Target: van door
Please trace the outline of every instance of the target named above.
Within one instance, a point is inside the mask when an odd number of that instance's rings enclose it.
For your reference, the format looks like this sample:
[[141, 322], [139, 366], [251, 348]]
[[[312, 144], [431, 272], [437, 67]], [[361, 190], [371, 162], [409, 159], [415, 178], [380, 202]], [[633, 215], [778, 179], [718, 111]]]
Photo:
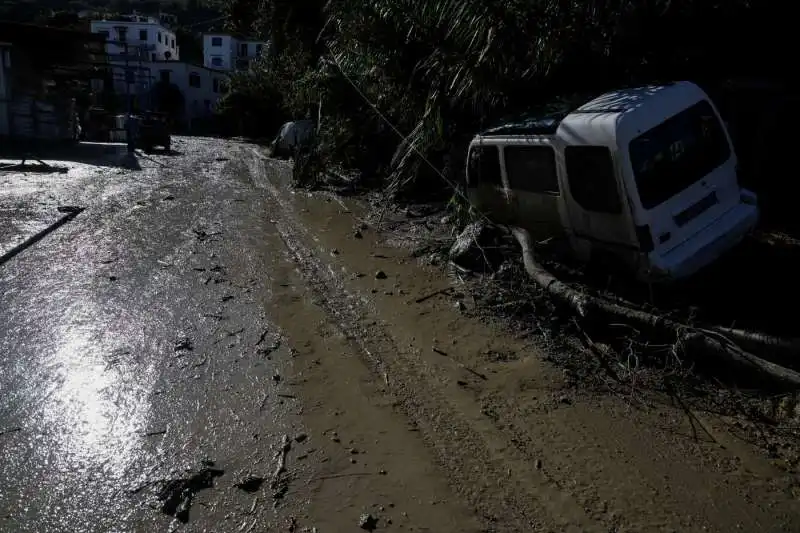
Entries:
[[562, 215], [562, 201], [558, 178], [556, 152], [552, 145], [543, 143], [524, 143], [504, 146], [502, 150], [507, 181], [511, 192], [513, 215], [518, 224], [528, 229], [535, 238], [545, 239], [563, 234], [565, 224]]
[[702, 100], [630, 141], [628, 148], [632, 178], [638, 197], [635, 217], [638, 224], [648, 226], [654, 249], [661, 253], [668, 252], [711, 223], [740, 202], [740, 193], [736, 173], [736, 160], [726, 131], [716, 111], [708, 100]]
[[592, 243], [591, 248], [607, 248], [631, 251], [637, 249], [634, 230], [630, 217], [627, 201], [620, 192], [611, 150], [604, 146], [565, 146], [564, 151], [564, 169], [569, 196], [568, 207], [570, 225], [574, 236]]

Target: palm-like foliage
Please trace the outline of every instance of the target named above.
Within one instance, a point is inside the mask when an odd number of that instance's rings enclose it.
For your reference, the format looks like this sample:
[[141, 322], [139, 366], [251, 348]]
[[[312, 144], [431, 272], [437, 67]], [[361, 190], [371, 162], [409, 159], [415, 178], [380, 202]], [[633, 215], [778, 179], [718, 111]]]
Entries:
[[[459, 143], [491, 120], [510, 111], [533, 107], [556, 95], [581, 90], [594, 91], [639, 78], [691, 76], [719, 60], [725, 47], [716, 46], [717, 20], [724, 16], [729, 29], [747, 22], [748, 0], [734, 0], [723, 5], [720, 0], [624, 0], [579, 2], [560, 0], [329, 0], [323, 5], [321, 0], [233, 0], [245, 3], [259, 2], [258, 16], [251, 23], [270, 36], [279, 55], [284, 47], [303, 51], [304, 56], [292, 70], [267, 64], [261, 74], [269, 78], [283, 77], [281, 90], [288, 96], [286, 106], [296, 113], [304, 106], [323, 101], [323, 133], [329, 136], [328, 148], [354, 165], [387, 173], [398, 191], [420, 176], [432, 175], [424, 160], [443, 167], [441, 155], [452, 151], [458, 159]], [[686, 31], [706, 27], [707, 33]]]

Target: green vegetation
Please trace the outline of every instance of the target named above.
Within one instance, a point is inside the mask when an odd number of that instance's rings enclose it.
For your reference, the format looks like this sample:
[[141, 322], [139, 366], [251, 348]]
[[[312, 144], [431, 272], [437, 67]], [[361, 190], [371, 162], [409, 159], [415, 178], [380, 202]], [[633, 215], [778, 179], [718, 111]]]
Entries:
[[282, 121], [304, 115], [321, 104], [320, 156], [323, 164], [336, 163], [361, 170], [365, 175], [381, 176], [394, 192], [429, 190], [440, 183], [439, 172], [452, 182], [462, 175], [463, 148], [475, 131], [502, 116], [576, 93], [589, 94], [626, 84], [687, 78], [707, 84], [734, 77], [769, 77], [778, 51], [788, 42], [788, 23], [770, 7], [745, 0], [679, 0], [617, 1], [606, 4], [544, 0], [231, 0], [223, 5], [231, 29], [271, 39], [273, 53], [250, 72], [237, 76], [224, 108], [231, 117], [260, 114], [245, 125], [245, 134], [260, 137], [273, 135]]

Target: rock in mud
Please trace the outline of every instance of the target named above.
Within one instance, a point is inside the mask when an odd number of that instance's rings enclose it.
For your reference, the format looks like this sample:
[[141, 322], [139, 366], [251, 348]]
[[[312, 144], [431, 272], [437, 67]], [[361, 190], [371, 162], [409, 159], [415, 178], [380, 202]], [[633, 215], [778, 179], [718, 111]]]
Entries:
[[213, 487], [214, 479], [224, 474], [224, 470], [211, 468], [205, 468], [187, 478], [179, 478], [165, 481], [157, 494], [157, 498], [162, 502], [161, 509], [163, 513], [174, 517], [183, 523], [187, 523], [189, 518], [189, 511], [195, 494], [201, 490]]
[[258, 491], [265, 480], [263, 477], [248, 474], [244, 476], [238, 481], [234, 485], [235, 487], [240, 489], [246, 492], [251, 493]]
[[479, 222], [473, 222], [466, 227], [456, 239], [449, 252], [449, 260], [458, 266], [474, 271], [483, 271], [492, 270], [498, 261], [497, 241], [500, 233], [498, 228]]
[[359, 521], [359, 526], [360, 528], [370, 532], [375, 530], [377, 526], [377, 519], [372, 516], [370, 513], [365, 513], [360, 516]]
[[175, 352], [188, 351], [193, 351], [193, 343], [189, 337], [184, 336], [179, 338], [175, 341], [174, 350]]
[[382, 280], [383, 280], [387, 279], [387, 275], [384, 271], [380, 270], [378, 270], [375, 274], [375, 279]]

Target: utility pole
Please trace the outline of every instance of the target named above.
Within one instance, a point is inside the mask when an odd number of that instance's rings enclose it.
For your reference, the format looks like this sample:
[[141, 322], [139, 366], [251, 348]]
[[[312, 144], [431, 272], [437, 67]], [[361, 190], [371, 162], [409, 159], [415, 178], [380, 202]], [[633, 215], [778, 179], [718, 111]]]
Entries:
[[134, 129], [132, 122], [132, 104], [130, 91], [129, 62], [129, 45], [126, 41], [124, 44], [125, 64], [125, 74], [124, 76], [126, 88], [127, 111], [126, 122], [126, 131], [127, 149], [128, 153], [134, 153], [135, 149]]

